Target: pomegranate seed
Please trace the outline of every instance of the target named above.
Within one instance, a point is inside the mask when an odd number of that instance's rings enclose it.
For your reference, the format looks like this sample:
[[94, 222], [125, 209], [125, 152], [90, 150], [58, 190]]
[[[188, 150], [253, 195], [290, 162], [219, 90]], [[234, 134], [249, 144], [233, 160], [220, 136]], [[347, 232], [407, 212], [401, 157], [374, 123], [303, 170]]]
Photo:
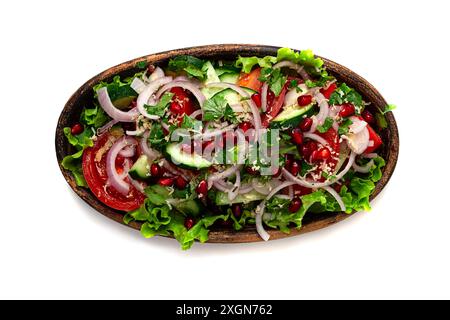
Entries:
[[153, 64], [149, 64], [147, 68], [147, 75], [148, 75], [152, 74], [155, 70], [156, 68]]
[[252, 124], [249, 122], [243, 122], [239, 124], [239, 127], [244, 133], [252, 127]]
[[302, 203], [301, 199], [297, 197], [293, 198], [289, 206], [289, 212], [294, 213], [298, 211], [301, 207]]
[[320, 89], [320, 91], [324, 96], [327, 99], [329, 99], [331, 95], [337, 88], [337, 87], [336, 83], [332, 83], [329, 87], [325, 89], [325, 88]]
[[348, 103], [346, 103], [341, 106], [341, 109], [339, 113], [339, 116], [344, 117], [348, 117], [354, 114], [355, 112], [355, 108], [352, 104]]
[[186, 219], [185, 217], [184, 226], [187, 227], [185, 228], [189, 230], [190, 229], [194, 226], [194, 220], [191, 218], [187, 217]]
[[174, 182], [174, 178], [162, 178], [159, 180], [159, 184], [162, 186], [167, 186], [165, 187], [172, 186]]
[[331, 153], [329, 149], [326, 148], [322, 148], [318, 150], [312, 152], [311, 157], [312, 161], [314, 162], [323, 160], [327, 160], [331, 157]]
[[275, 95], [272, 90], [268, 89], [267, 96], [267, 106], [271, 106], [272, 105], [275, 98]]
[[183, 112], [183, 108], [182, 107], [179, 103], [174, 101], [175, 102], [171, 102], [170, 107], [170, 111], [174, 114], [181, 114]]
[[259, 108], [261, 108], [261, 97], [260, 93], [257, 92], [257, 93], [252, 94], [251, 98], [257, 106]]
[[185, 189], [187, 185], [187, 182], [183, 177], [179, 176], [175, 179], [175, 186], [179, 189]]
[[246, 172], [251, 175], [256, 175], [260, 172], [258, 170], [253, 168], [254, 167], [248, 166], [246, 167], [245, 168]]
[[238, 204], [234, 204], [232, 205], [232, 209], [233, 215], [237, 218], [239, 218], [241, 216], [242, 212], [241, 206]]
[[72, 126], [71, 131], [72, 135], [77, 135], [82, 133], [84, 129], [82, 125], [78, 123], [77, 123]]
[[362, 115], [363, 119], [368, 123], [370, 124], [374, 123], [375, 119], [373, 115], [370, 111], [366, 110], [364, 110], [361, 115]]
[[310, 95], [302, 95], [297, 98], [297, 101], [298, 105], [302, 107], [311, 104], [312, 100], [312, 96]]
[[154, 163], [155, 164], [152, 164], [150, 168], [150, 172], [152, 177], [158, 177], [162, 176], [162, 169], [159, 165]]
[[208, 185], [206, 180], [201, 180], [198, 185], [196, 189], [196, 192], [201, 196], [205, 196], [207, 193], [208, 189]]
[[289, 169], [290, 172], [293, 176], [297, 176], [299, 172], [300, 168], [300, 165], [298, 161], [293, 161]]
[[309, 131], [313, 123], [313, 121], [310, 117], [306, 117], [308, 118], [305, 118], [300, 122], [299, 127], [303, 132]]
[[301, 145], [303, 142], [303, 134], [300, 128], [294, 128], [291, 133], [291, 138], [294, 144], [299, 145]]
[[309, 159], [313, 152], [317, 150], [318, 148], [318, 146], [316, 142], [312, 141], [306, 141], [308, 142], [304, 143], [301, 149], [301, 153], [305, 159]]

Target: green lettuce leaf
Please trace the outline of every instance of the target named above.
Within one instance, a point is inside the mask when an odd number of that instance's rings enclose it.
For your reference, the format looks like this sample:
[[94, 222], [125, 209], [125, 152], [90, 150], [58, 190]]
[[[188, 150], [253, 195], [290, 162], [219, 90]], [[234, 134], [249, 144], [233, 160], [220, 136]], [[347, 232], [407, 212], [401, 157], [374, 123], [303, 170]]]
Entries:
[[83, 149], [82, 149], [77, 152], [71, 155], [64, 157], [61, 163], [64, 169], [71, 171], [71, 172], [74, 177], [77, 186], [84, 187], [88, 187], [88, 186], [85, 179], [83, 175], [82, 168], [81, 158], [83, 153]]
[[246, 73], [250, 73], [252, 69], [255, 65], [258, 65], [263, 68], [267, 68], [272, 66], [273, 64], [277, 62], [277, 58], [272, 56], [266, 56], [262, 58], [256, 57], [257, 56], [249, 57], [245, 57], [239, 56], [235, 64], [236, 67], [241, 68], [242, 72]]
[[94, 129], [98, 129], [99, 128], [105, 124], [111, 119], [104, 111], [101, 107], [97, 106], [93, 107], [95, 108], [84, 108], [80, 117], [80, 122], [86, 126], [90, 126], [94, 128]]
[[322, 67], [324, 63], [322, 59], [315, 57], [313, 51], [308, 49], [309, 50], [303, 50], [299, 52], [295, 52], [295, 51], [289, 48], [280, 48], [277, 53], [277, 62], [281, 61], [286, 60], [309, 67], [320, 68]]
[[203, 70], [203, 66], [205, 62], [204, 60], [188, 55], [180, 55], [170, 60], [168, 65], [168, 69], [176, 72], [185, 71], [188, 76], [197, 78], [204, 81], [206, 74], [206, 70]]

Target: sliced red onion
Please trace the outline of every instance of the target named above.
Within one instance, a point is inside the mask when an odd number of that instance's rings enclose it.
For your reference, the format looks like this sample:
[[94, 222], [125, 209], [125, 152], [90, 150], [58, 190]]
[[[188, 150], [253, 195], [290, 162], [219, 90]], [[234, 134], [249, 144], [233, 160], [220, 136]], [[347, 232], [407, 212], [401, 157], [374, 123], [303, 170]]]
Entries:
[[172, 81], [172, 77], [161, 77], [163, 78], [158, 78], [150, 83], [141, 94], [140, 93], [137, 99], [137, 107], [140, 113], [146, 117], [150, 119], [156, 120], [159, 119], [159, 116], [153, 115], [148, 114], [148, 113], [145, 108], [145, 103], [146, 105], [151, 97], [159, 87], [168, 83]]
[[242, 168], [242, 165], [234, 165], [221, 172], [215, 173], [209, 176], [207, 180], [208, 180], [208, 187], [210, 188], [214, 182], [218, 180], [222, 180], [233, 175], [239, 170]]
[[113, 126], [119, 122], [119, 121], [113, 119], [98, 129], [97, 130], [97, 135], [100, 135], [108, 130]]
[[284, 168], [282, 168], [282, 173], [283, 175], [286, 179], [287, 180], [308, 188], [322, 188], [330, 185], [338, 181], [349, 171], [353, 164], [355, 159], [356, 154], [352, 151], [351, 153], [346, 166], [340, 173], [336, 175], [336, 178], [331, 181], [321, 182], [310, 182], [300, 178], [298, 178], [292, 175], [289, 171]]
[[367, 154], [362, 154], [361, 157], [372, 159], [378, 157], [378, 154], [376, 153], [369, 153]]
[[150, 134], [150, 132], [151, 131], [147, 130], [142, 137], [139, 144], [142, 152], [143, 154], [147, 155], [148, 159], [150, 162], [153, 161], [161, 156], [161, 154], [157, 151], [149, 147], [148, 142], [148, 138]]
[[318, 92], [317, 91], [314, 96], [320, 108], [317, 118], [318, 124], [323, 124], [325, 120], [328, 116], [329, 112], [329, 106], [327, 100], [323, 95], [322, 93]]
[[166, 159], [162, 159], [160, 163], [168, 172], [175, 176], [182, 176], [186, 181], [190, 181], [193, 177], [194, 175], [190, 172], [188, 170], [184, 170], [175, 166], [172, 164]]
[[159, 67], [156, 67], [152, 74], [148, 77], [149, 82], [152, 82], [158, 79], [165, 77], [164, 71]]
[[263, 85], [261, 89], [261, 110], [264, 112], [266, 112], [267, 106], [267, 100], [268, 88], [268, 84], [266, 80]]
[[327, 186], [323, 187], [323, 189], [330, 193], [336, 200], [338, 203], [340, 207], [341, 211], [345, 212], [346, 211], [346, 207], [341, 197], [334, 189], [329, 186]]
[[268, 183], [261, 183], [258, 178], [254, 178], [251, 182], [252, 185], [254, 190], [255, 190], [259, 193], [264, 194], [262, 195], [267, 195], [270, 193], [272, 188], [270, 184]]
[[373, 166], [374, 165], [374, 161], [372, 158], [366, 165], [362, 166], [360, 166], [355, 163], [354, 162], [352, 166], [353, 168], [356, 172], [364, 173], [368, 173]]
[[201, 82], [196, 79], [192, 78], [189, 78], [185, 76], [176, 76], [178, 77], [174, 78], [174, 81], [182, 81], [189, 82], [199, 87], [201, 86]]
[[202, 115], [202, 111], [203, 110], [199, 109], [195, 111], [190, 115], [191, 118], [196, 119], [197, 117]]
[[136, 145], [137, 141], [131, 137], [124, 136], [117, 140], [108, 152], [106, 162], [106, 168], [108, 176], [108, 180], [111, 186], [113, 187], [119, 192], [125, 195], [127, 195], [129, 191], [129, 184], [121, 178], [121, 177], [117, 172], [115, 164], [117, 156], [122, 149], [128, 146]]
[[311, 78], [307, 72], [305, 71], [303, 67], [291, 61], [283, 61], [273, 65], [273, 68], [278, 68], [287, 67], [294, 70], [305, 80], [311, 80]]
[[239, 194], [245, 194], [250, 192], [254, 189], [253, 188], [252, 184], [243, 184], [239, 190]]
[[123, 163], [123, 172], [120, 176], [121, 179], [125, 179], [126, 175], [127, 176], [129, 171], [131, 167], [131, 160], [129, 159], [125, 159]]
[[317, 142], [325, 146], [329, 144], [325, 139], [318, 135], [313, 133], [311, 133], [307, 132], [303, 134], [303, 135], [304, 138], [308, 138]]
[[240, 171], [237, 171], [236, 174], [236, 179], [234, 185], [232, 189], [228, 194], [228, 199], [231, 201], [235, 199], [239, 193], [239, 191], [241, 184], [241, 180]]
[[223, 192], [227, 193], [231, 191], [232, 185], [228, 183], [228, 184], [224, 182], [223, 184], [219, 181], [215, 181], [213, 184], [214, 187], [218, 190], [222, 192]]
[[335, 121], [334, 120], [332, 127], [335, 131], [338, 131], [339, 130], [339, 126], [337, 122]]
[[292, 185], [288, 187], [288, 196], [291, 201], [294, 197], [294, 190]]
[[252, 99], [251, 99], [249, 94], [239, 86], [234, 84], [226, 83], [221, 83], [217, 82], [215, 83], [211, 83], [207, 85], [209, 87], [228, 88], [233, 90], [243, 97], [247, 99], [245, 100], [250, 107], [253, 116], [253, 120], [254, 128], [257, 133], [259, 133], [262, 127], [261, 124], [261, 119], [258, 107], [256, 105]]
[[172, 88], [176, 87], [180, 87], [184, 89], [189, 90], [196, 98], [198, 102], [200, 107], [202, 107], [206, 99], [205, 97], [198, 87], [198, 86], [191, 82], [185, 81], [173, 81], [171, 82], [166, 84], [161, 88], [160, 88], [156, 94], [156, 99], [159, 99], [162, 95], [163, 93]]
[[145, 190], [144, 192], [145, 187], [144, 187], [143, 183], [133, 179], [130, 175], [128, 175], [128, 179], [130, 182], [137, 190], [143, 194], [145, 194]]
[[311, 118], [313, 122], [309, 131], [307, 132], [312, 133], [314, 133], [315, 132], [318, 125], [318, 121], [316, 116], [315, 115], [311, 117]]
[[122, 149], [119, 153], [122, 157], [127, 157], [125, 158], [133, 157], [135, 154], [136, 149], [134, 145], [130, 146], [129, 146]]
[[137, 77], [135, 77], [132, 82], [131, 81], [130, 87], [139, 94], [144, 90], [146, 86], [144, 82], [140, 79]]
[[98, 100], [100, 105], [107, 114], [112, 118], [117, 121], [124, 122], [134, 122], [136, 118], [137, 118], [139, 114], [138, 109], [134, 108], [126, 112], [118, 109], [114, 106], [110, 98], [106, 87], [102, 87], [97, 92]]
[[163, 121], [160, 122], [162, 128], [167, 131], [170, 132], [170, 128], [168, 124]]
[[226, 132], [229, 131], [233, 130], [236, 126], [235, 123], [224, 128], [218, 130], [208, 131], [204, 132], [206, 133], [198, 134], [193, 136], [193, 139], [201, 139], [199, 138], [205, 139], [205, 140], [210, 138], [213, 137], [221, 135]]
[[265, 241], [267, 241], [270, 239], [270, 235], [264, 228], [262, 221], [262, 217], [264, 213], [265, 205], [264, 203], [261, 204], [264, 206], [260, 207], [258, 206], [256, 210], [256, 214], [255, 219], [256, 229], [261, 238]]

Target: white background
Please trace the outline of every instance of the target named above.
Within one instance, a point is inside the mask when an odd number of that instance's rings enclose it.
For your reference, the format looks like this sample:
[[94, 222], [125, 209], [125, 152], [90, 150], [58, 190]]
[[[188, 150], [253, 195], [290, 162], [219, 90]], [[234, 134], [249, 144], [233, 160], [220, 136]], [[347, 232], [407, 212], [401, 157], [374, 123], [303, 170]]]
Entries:
[[[0, 13], [1, 46], [0, 57], [1, 116], [0, 199], [0, 298], [232, 298], [236, 299], [281, 298], [450, 298], [450, 222], [448, 154], [450, 117], [449, 92], [449, 8], [446, 1], [290, 1], [226, 1], [85, 1], [2, 1]], [[400, 156], [394, 176], [369, 213], [360, 213], [330, 228], [299, 237], [266, 243], [232, 245], [196, 244], [190, 251], [182, 252], [175, 241], [161, 238], [143, 239], [139, 233], [106, 219], [82, 202], [68, 187], [57, 166], [54, 147], [54, 132], [59, 114], [70, 95], [90, 77], [116, 64], [136, 57], [169, 49], [215, 43], [250, 43], [286, 46], [298, 49], [309, 48], [354, 70], [375, 85], [389, 102], [399, 105], [395, 113], [400, 133]]]

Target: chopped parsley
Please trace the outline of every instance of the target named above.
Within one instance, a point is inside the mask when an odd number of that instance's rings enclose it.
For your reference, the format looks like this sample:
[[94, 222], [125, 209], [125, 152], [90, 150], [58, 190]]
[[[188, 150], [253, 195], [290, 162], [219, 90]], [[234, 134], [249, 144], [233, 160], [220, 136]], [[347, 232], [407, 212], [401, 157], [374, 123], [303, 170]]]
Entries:
[[320, 133], [324, 133], [328, 131], [332, 126], [334, 121], [331, 117], [327, 117], [322, 125], [318, 125], [317, 128], [317, 129]]

